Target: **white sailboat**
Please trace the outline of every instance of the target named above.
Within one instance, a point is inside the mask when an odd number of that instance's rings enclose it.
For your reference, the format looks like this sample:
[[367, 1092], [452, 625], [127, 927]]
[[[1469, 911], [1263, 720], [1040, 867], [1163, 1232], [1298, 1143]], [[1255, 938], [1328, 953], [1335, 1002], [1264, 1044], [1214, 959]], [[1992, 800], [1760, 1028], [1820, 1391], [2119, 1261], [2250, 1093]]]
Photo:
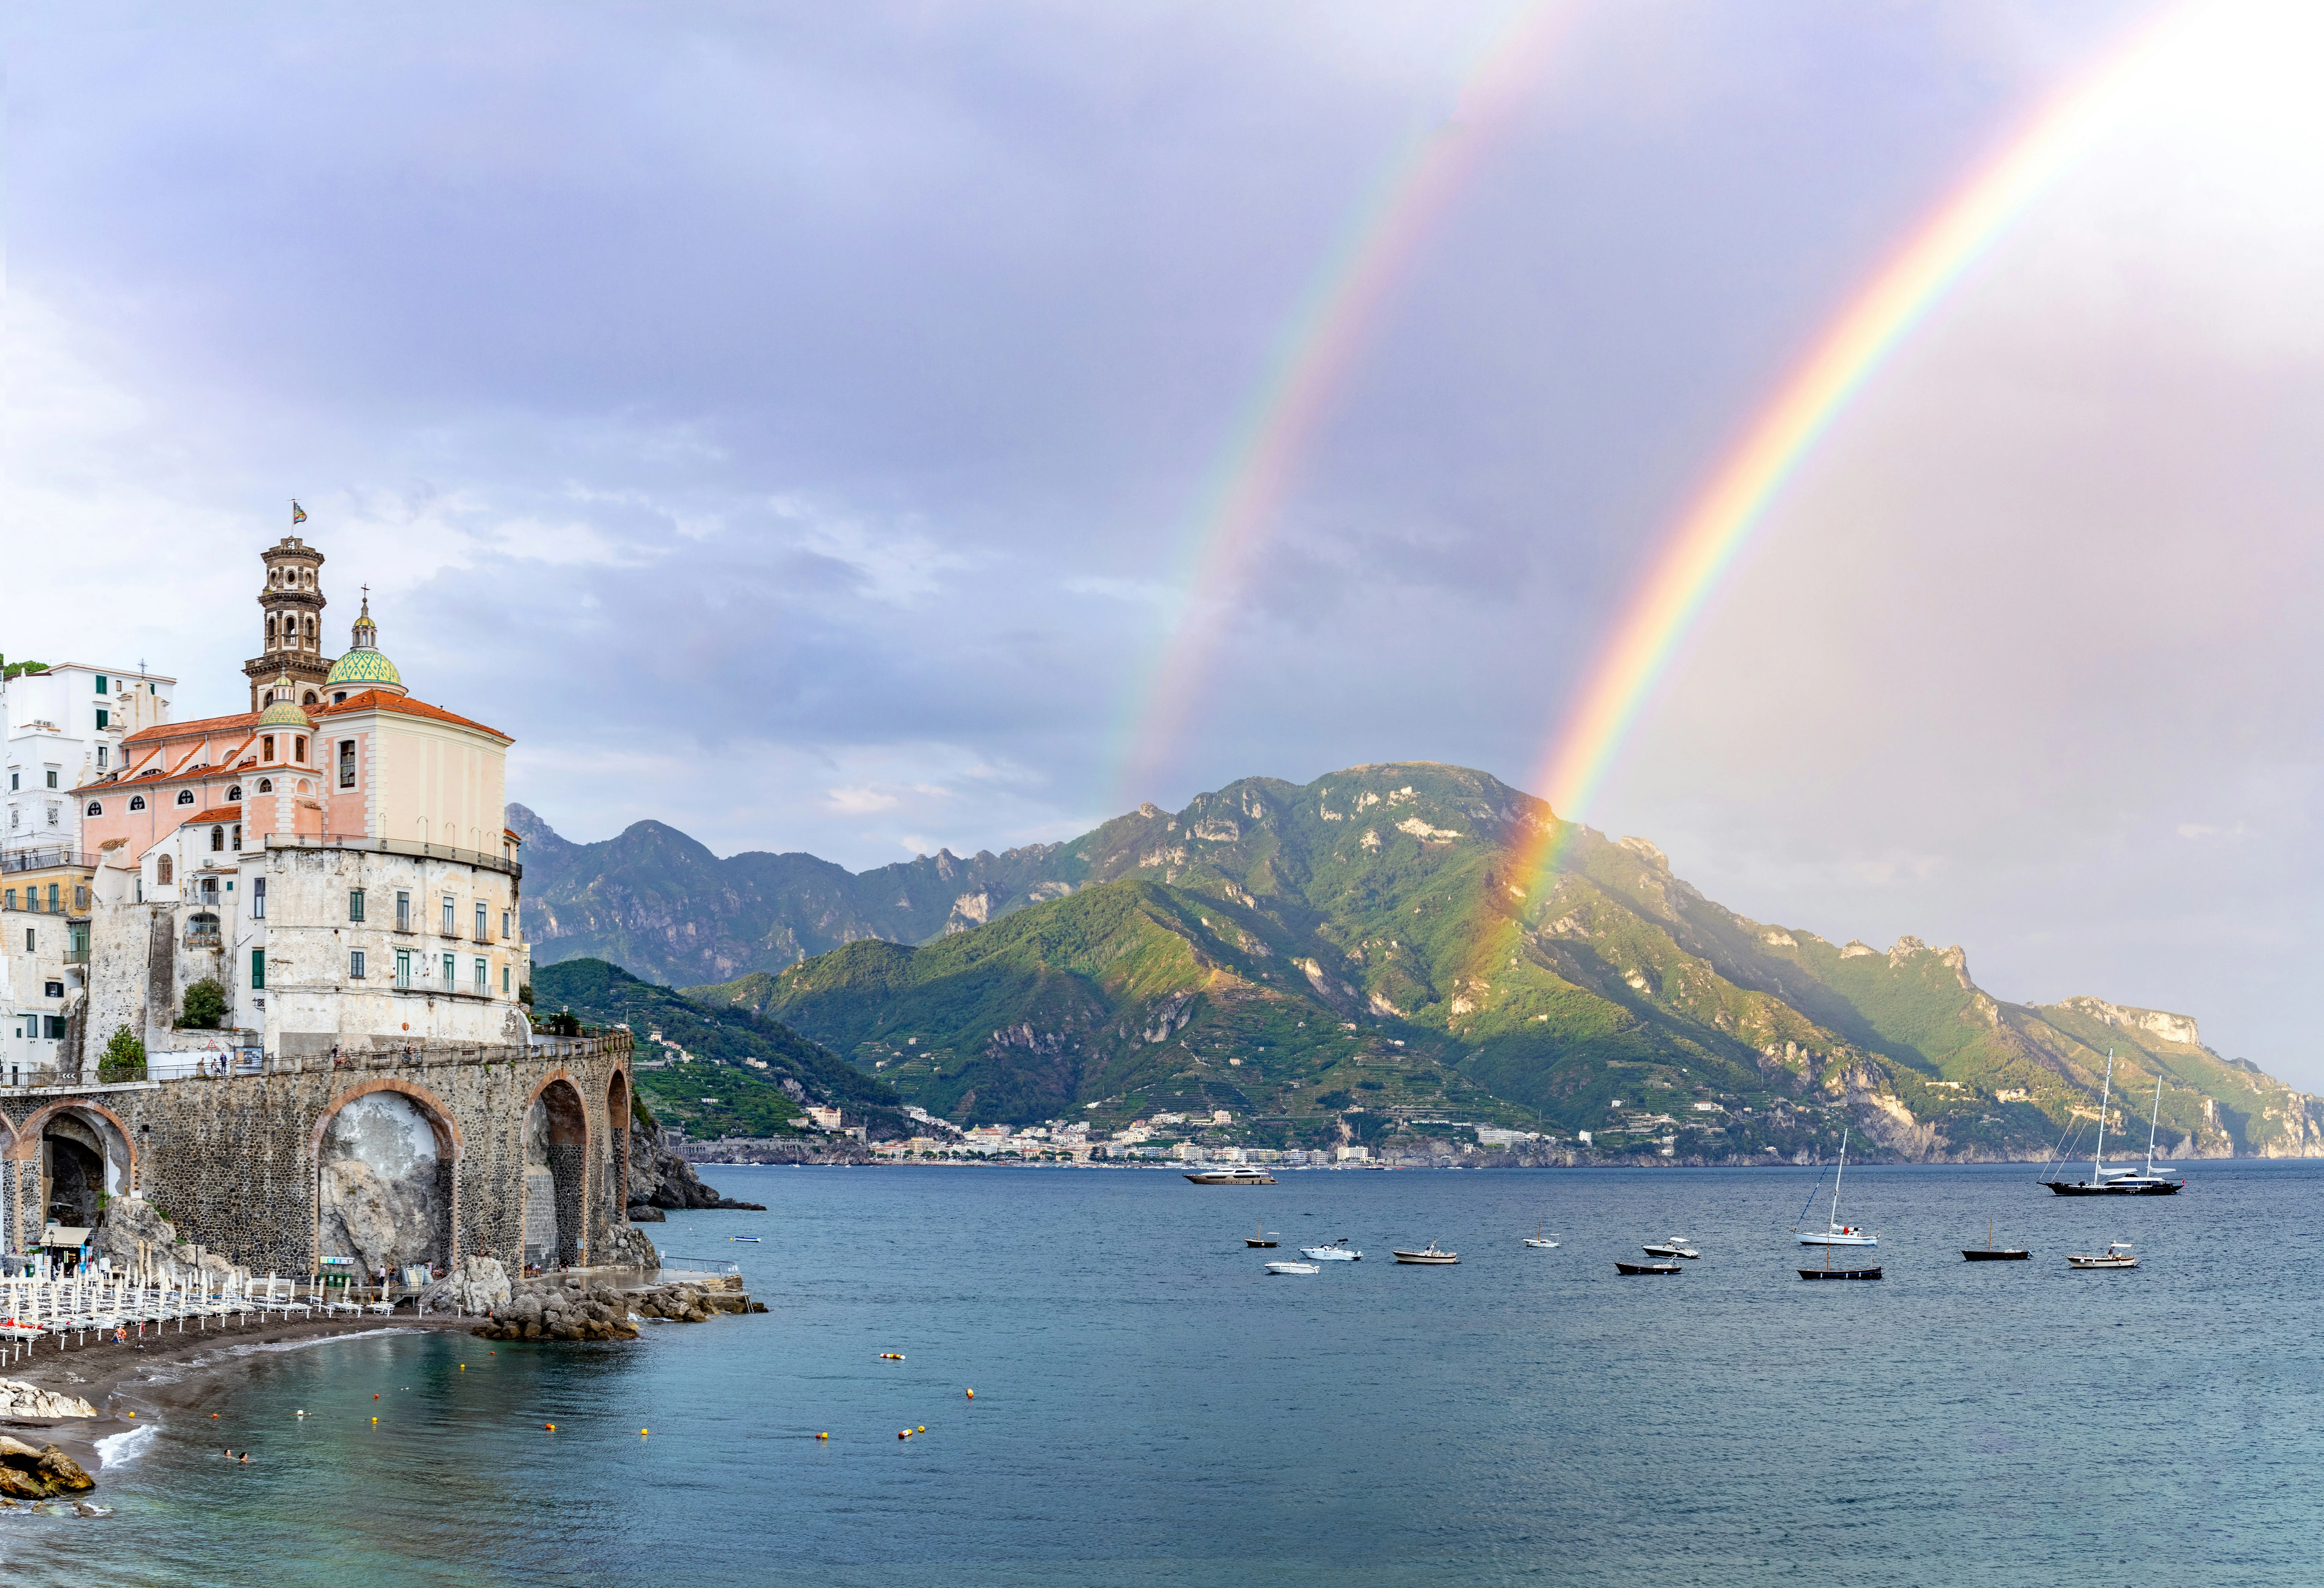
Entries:
[[1848, 1247], [1870, 1247], [1877, 1245], [1877, 1236], [1839, 1221], [1837, 1213], [1845, 1166], [1845, 1152], [1849, 1133], [1844, 1127], [1843, 1139], [1834, 1186], [1827, 1230], [1823, 1232], [1804, 1231], [1795, 1232], [1798, 1243], [1803, 1246]]
[[2061, 1179], [2043, 1182], [2058, 1196], [2124, 1195], [2165, 1196], [2176, 1194], [2185, 1186], [2184, 1177], [2155, 1174], [2153, 1164], [2163, 1076], [2158, 1066], [2154, 1100], [2150, 1119], [2150, 1145], [2144, 1171], [2126, 1171], [2109, 1175], [2104, 1168], [2103, 1154], [2107, 1117], [2110, 1103], [2111, 1072], [2114, 1066], [2114, 1055], [2109, 1048], [2098, 1122], [2098, 1143], [2089, 1180], [2073, 1183]]

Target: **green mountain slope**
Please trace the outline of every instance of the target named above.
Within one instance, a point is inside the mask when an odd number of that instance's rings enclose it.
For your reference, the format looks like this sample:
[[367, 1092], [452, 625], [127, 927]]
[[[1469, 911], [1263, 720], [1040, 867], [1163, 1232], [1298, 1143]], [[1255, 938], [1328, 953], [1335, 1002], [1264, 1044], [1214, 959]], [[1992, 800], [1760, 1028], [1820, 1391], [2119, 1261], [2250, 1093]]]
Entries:
[[635, 1043], [636, 1087], [659, 1121], [683, 1128], [694, 1138], [767, 1137], [807, 1130], [805, 1103], [840, 1107], [844, 1125], [866, 1125], [872, 1140], [910, 1135], [911, 1126], [894, 1091], [779, 1022], [742, 1009], [706, 1007], [597, 959], [579, 959], [536, 968], [534, 982], [535, 1010], [544, 1014], [564, 1010], [593, 1024], [628, 1026]]
[[[690, 990], [704, 1003], [774, 1013], [958, 1123], [1214, 1107], [1262, 1117], [1288, 1140], [1377, 1130], [1383, 1117], [1527, 1123], [1627, 1149], [1652, 1142], [1711, 1157], [1818, 1150], [1850, 1118], [1895, 1155], [1918, 1159], [2039, 1156], [2095, 1102], [2107, 1044], [2116, 1048], [2118, 1097], [2165, 1080], [2159, 1140], [2180, 1155], [2324, 1153], [2324, 1107], [2202, 1047], [2191, 1020], [2082, 1000], [2038, 1008], [2002, 1004], [1973, 985], [1962, 953], [1903, 939], [1886, 953], [1742, 919], [1675, 878], [1654, 845], [1559, 823], [1544, 803], [1467, 769], [1407, 763], [1353, 768], [1304, 786], [1247, 779], [1169, 814], [1148, 805], [1039, 856], [1050, 900], [1017, 902], [985, 924], [919, 942], [856, 942], [804, 962]], [[1559, 860], [1545, 882], [1518, 869], [1530, 844], [1554, 832]]]

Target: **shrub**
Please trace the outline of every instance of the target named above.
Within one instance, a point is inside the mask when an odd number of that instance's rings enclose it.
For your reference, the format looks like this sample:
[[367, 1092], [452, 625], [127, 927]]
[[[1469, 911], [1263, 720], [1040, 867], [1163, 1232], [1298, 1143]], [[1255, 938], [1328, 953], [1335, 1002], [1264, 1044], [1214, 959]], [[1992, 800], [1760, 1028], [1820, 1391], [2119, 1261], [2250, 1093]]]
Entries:
[[144, 1045], [125, 1025], [117, 1029], [106, 1044], [98, 1061], [98, 1078], [101, 1083], [140, 1081], [147, 1078], [146, 1063], [147, 1056]]
[[535, 1003], [533, 984], [528, 981], [520, 984], [518, 995], [519, 1002], [529, 1009]]
[[178, 1025], [183, 1029], [217, 1029], [222, 1027], [228, 1011], [226, 991], [217, 980], [204, 977], [186, 987], [182, 1011]]
[[1354, 1100], [1352, 1094], [1345, 1090], [1334, 1090], [1320, 1095], [1317, 1100], [1318, 1106], [1327, 1110], [1335, 1111], [1343, 1110], [1352, 1105]]

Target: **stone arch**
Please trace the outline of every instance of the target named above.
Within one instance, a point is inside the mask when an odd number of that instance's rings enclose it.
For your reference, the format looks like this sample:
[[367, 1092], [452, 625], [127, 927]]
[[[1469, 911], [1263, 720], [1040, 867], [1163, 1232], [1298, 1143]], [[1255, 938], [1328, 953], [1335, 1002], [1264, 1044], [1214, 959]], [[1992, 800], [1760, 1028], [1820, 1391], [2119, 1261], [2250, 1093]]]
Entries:
[[317, 1257], [352, 1260], [327, 1266], [373, 1274], [421, 1263], [448, 1267], [456, 1261], [456, 1191], [462, 1140], [447, 1109], [427, 1088], [399, 1079], [379, 1078], [345, 1090], [319, 1114], [310, 1133], [309, 1154], [315, 1165], [314, 1209]]
[[629, 1079], [622, 1066], [615, 1065], [607, 1083], [606, 1110], [607, 1130], [604, 1167], [604, 1202], [607, 1222], [616, 1225], [626, 1220], [630, 1181], [629, 1126], [632, 1107]]
[[18, 1163], [18, 1183], [29, 1194], [21, 1200], [28, 1229], [9, 1233], [22, 1251], [49, 1222], [83, 1229], [96, 1224], [104, 1199], [131, 1194], [135, 1185], [136, 1161], [132, 1138], [120, 1119], [100, 1104], [78, 1100], [48, 1105], [33, 1113], [12, 1131], [0, 1156]]
[[525, 1177], [524, 1258], [527, 1264], [546, 1267], [575, 1267], [586, 1259], [589, 1132], [586, 1104], [578, 1083], [561, 1067], [547, 1076], [530, 1094], [524, 1121]]

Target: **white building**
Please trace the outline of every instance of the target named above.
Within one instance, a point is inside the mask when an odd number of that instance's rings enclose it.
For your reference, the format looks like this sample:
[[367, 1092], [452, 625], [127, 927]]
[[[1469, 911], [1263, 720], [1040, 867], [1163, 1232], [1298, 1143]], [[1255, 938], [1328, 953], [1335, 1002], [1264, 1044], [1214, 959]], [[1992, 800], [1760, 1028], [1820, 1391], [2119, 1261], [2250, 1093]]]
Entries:
[[0, 1085], [11, 1088], [45, 1085], [52, 1081], [66, 1028], [69, 994], [79, 990], [81, 971], [73, 961], [74, 928], [59, 917], [11, 909], [0, 909]]
[[0, 851], [18, 854], [32, 848], [80, 852], [81, 820], [71, 791], [120, 767], [121, 740], [127, 734], [167, 721], [175, 679], [149, 672], [63, 662], [0, 681], [0, 721], [5, 724], [5, 762], [0, 762], [5, 814], [0, 814]]

